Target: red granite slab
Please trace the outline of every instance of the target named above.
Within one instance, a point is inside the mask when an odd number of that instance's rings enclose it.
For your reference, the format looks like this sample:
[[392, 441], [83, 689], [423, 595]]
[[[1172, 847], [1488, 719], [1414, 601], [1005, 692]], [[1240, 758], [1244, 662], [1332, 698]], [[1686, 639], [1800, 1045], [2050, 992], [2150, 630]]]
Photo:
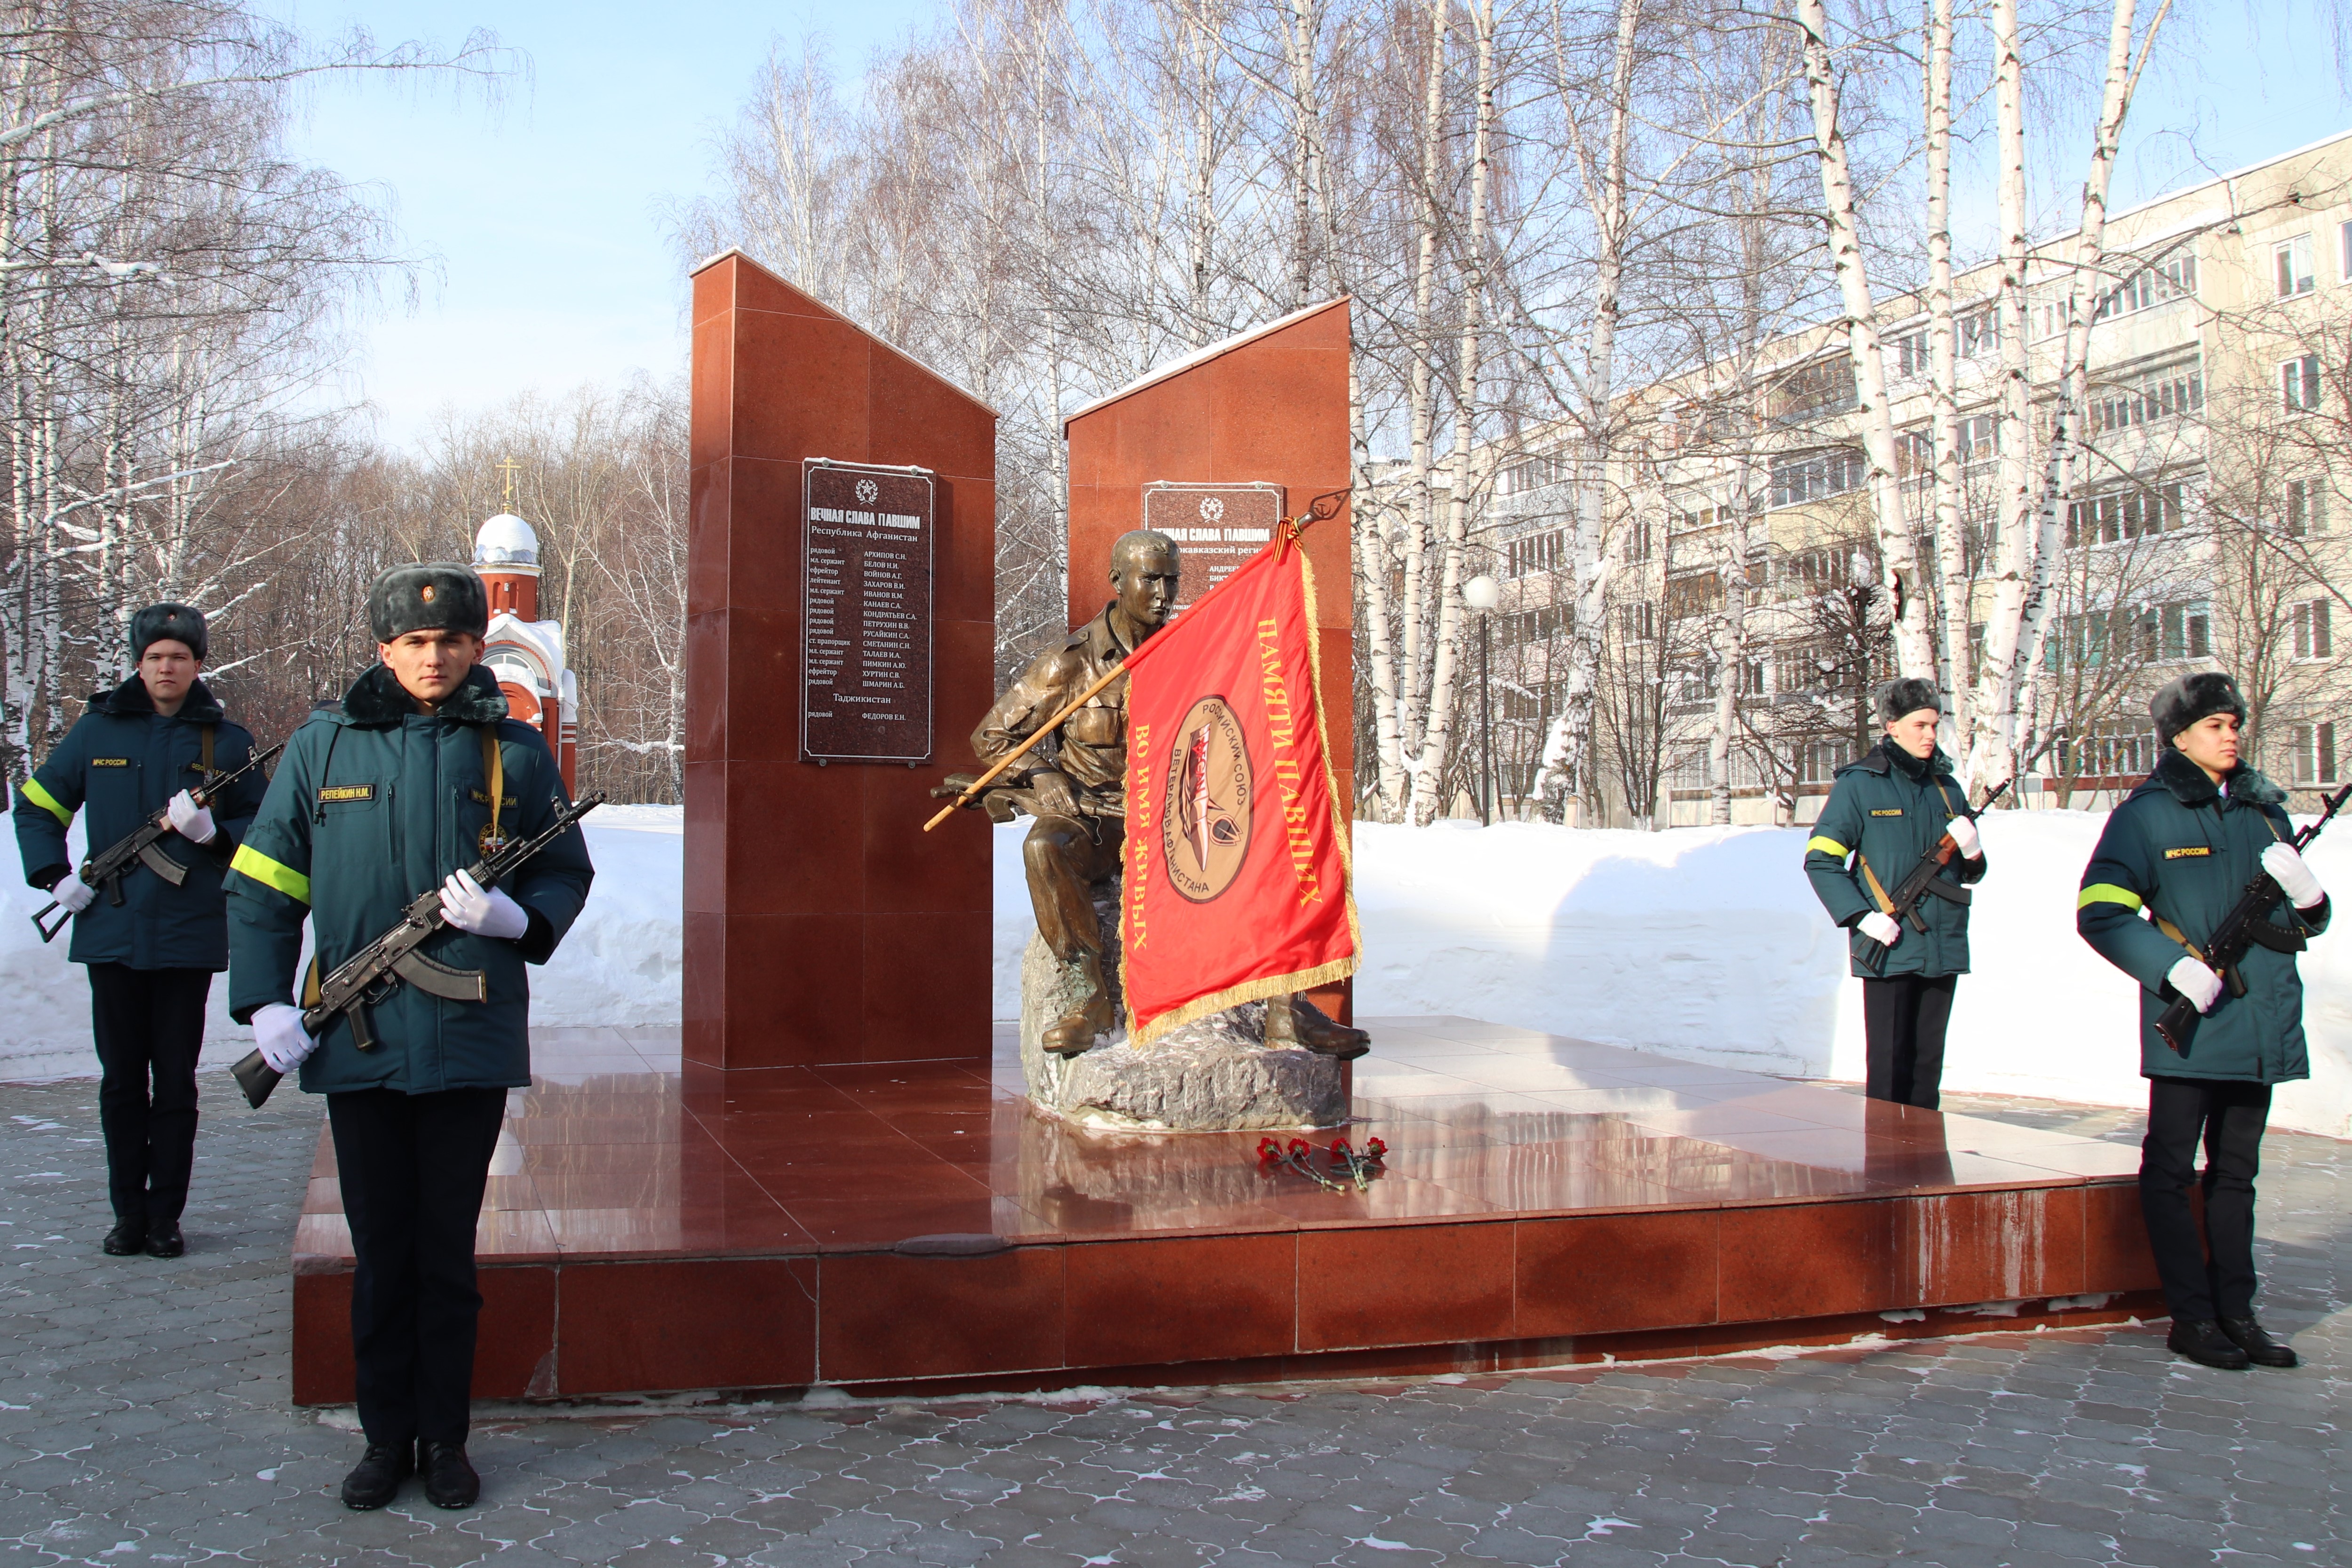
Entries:
[[[1079, 1130], [1031, 1109], [1002, 1031], [994, 1064], [901, 1061], [719, 1072], [681, 1062], [679, 1030], [540, 1030], [533, 1087], [511, 1095], [478, 1236], [486, 1303], [477, 1393], [484, 1397], [841, 1384], [869, 1388], [1044, 1387], [1106, 1380], [1182, 1382], [1516, 1365], [1980, 1328], [1992, 1303], [2002, 1324], [2105, 1321], [2156, 1308], [2125, 1147], [1975, 1119], [1868, 1103], [1849, 1093], [1466, 1019], [1372, 1020], [1376, 1054], [1359, 1064], [1347, 1136], [1389, 1143], [1387, 1171], [1365, 1190], [1326, 1191], [1255, 1159], [1258, 1134], [1102, 1133]], [[331, 1147], [323, 1129], [295, 1243], [295, 1396], [309, 1405], [349, 1399], [348, 1274], [352, 1263]], [[993, 1257], [937, 1257], [900, 1244], [945, 1232], [996, 1237]]]

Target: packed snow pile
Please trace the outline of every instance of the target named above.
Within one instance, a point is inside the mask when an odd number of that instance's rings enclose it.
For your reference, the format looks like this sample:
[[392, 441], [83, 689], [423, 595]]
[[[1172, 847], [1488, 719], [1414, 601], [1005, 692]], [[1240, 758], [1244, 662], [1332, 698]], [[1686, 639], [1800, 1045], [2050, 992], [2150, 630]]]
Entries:
[[[1421, 830], [1359, 823], [1355, 855], [1366, 954], [1356, 1006], [1365, 1016], [1451, 1013], [1777, 1074], [1859, 1079], [1864, 1059], [1859, 984], [1847, 977], [1845, 939], [1824, 917], [1801, 871], [1804, 829], [1693, 828], [1653, 834], [1450, 823]], [[2074, 935], [2075, 888], [2105, 816], [2055, 811], [1993, 813], [1984, 827], [1992, 872], [1978, 889], [1971, 932], [1975, 973], [1960, 984], [1948, 1049], [1945, 1087], [2119, 1105], [2142, 1103], [2131, 984]], [[586, 824], [599, 874], [587, 910], [552, 962], [533, 974], [534, 1019], [551, 1025], [674, 1023], [678, 1018], [682, 816], [674, 806], [600, 809]], [[15, 1025], [0, 1046], [0, 1077], [90, 1072], [87, 987], [59, 942], [43, 948], [26, 917], [45, 900], [20, 888], [6, 895], [0, 928], [0, 1005]], [[2303, 959], [2314, 1079], [2279, 1090], [2273, 1121], [2282, 1126], [2352, 1137], [2352, 928], [2321, 938]], [[1021, 955], [1031, 928], [1016, 823], [996, 828], [993, 1016], [1018, 1016]], [[2312, 857], [2323, 882], [2352, 897], [2352, 826], [2324, 837]], [[247, 1049], [248, 1034], [227, 1022], [218, 983], [205, 1060], [224, 1063]]]
[[[682, 812], [674, 806], [607, 806], [597, 809], [583, 823], [598, 873], [587, 908], [549, 965], [530, 971], [534, 1019], [548, 1025], [637, 1025], [675, 1023], [679, 1016]], [[0, 1042], [0, 1078], [17, 1079], [96, 1073], [89, 1030], [89, 996], [81, 968], [66, 962], [69, 931], [45, 947], [28, 917], [49, 900], [16, 879], [0, 898], [0, 1015], [11, 1022]], [[211, 993], [203, 1063], [224, 1067], [252, 1048], [251, 1033], [228, 1018], [226, 976], [216, 976]], [[79, 817], [68, 837], [75, 856], [84, 853]]]

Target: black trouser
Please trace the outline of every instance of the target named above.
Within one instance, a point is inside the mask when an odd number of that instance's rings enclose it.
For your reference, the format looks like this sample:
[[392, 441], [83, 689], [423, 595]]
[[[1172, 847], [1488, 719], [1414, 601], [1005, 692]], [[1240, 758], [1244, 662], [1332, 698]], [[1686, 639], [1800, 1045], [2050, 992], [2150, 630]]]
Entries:
[[198, 1116], [195, 1076], [212, 971], [198, 969], [135, 969], [122, 963], [89, 963], [94, 1037], [102, 1071], [99, 1107], [108, 1162], [110, 1201], [116, 1218], [156, 1229], [178, 1222], [185, 1206]]
[[[2232, 1081], [2158, 1077], [2149, 1079], [2149, 1110], [2139, 1181], [2144, 1218], [2171, 1315], [2178, 1321], [2250, 1316], [2256, 1288], [2252, 1240], [2259, 1155], [2272, 1095], [2270, 1086]], [[2202, 1176], [2204, 1237], [2201, 1242], [2189, 1196], [2200, 1141], [2207, 1155]]]
[[342, 1200], [356, 1254], [352, 1320], [359, 1416], [369, 1443], [463, 1442], [467, 1426], [479, 1297], [474, 1258], [476, 1227], [507, 1096], [503, 1089], [470, 1089], [412, 1096], [376, 1088], [328, 1095]]
[[1869, 1098], [1930, 1109], [1937, 1109], [1946, 1037], [1958, 975], [1906, 975], [1863, 980], [1867, 1065], [1866, 1091]]

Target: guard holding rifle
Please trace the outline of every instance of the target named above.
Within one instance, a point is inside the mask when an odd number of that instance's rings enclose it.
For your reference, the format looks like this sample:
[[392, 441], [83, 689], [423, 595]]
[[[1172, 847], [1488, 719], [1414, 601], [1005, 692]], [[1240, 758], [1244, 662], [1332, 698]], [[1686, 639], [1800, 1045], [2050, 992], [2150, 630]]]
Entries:
[[[341, 1487], [346, 1505], [369, 1510], [391, 1501], [404, 1476], [422, 1470], [428, 1500], [446, 1509], [471, 1505], [480, 1484], [465, 1454], [478, 1296], [473, 1262], [476, 1226], [509, 1089], [530, 1083], [527, 963], [544, 963], [582, 908], [593, 873], [581, 833], [564, 832], [506, 881], [484, 889], [465, 872], [506, 840], [537, 837], [566, 809], [559, 768], [538, 731], [516, 721], [480, 658], [488, 616], [483, 584], [466, 565], [421, 563], [386, 571], [372, 587], [367, 608], [380, 662], [355, 680], [339, 707], [315, 712], [295, 734], [229, 878], [232, 1014], [254, 1026], [260, 1056], [278, 1073], [299, 1068], [302, 1089], [325, 1094], [356, 1262], [352, 1310], [358, 1409], [368, 1447]], [[404, 918], [411, 902], [436, 887], [446, 924], [420, 949], [441, 989], [388, 978], [360, 1009], [333, 1016], [314, 1040], [295, 999]], [[310, 920], [318, 958], [298, 976], [304, 920]], [[474, 995], [452, 996], [458, 975], [477, 981]]]
[[[1948, 759], [1937, 744], [1941, 695], [1928, 680], [1907, 677], [1892, 682], [1879, 695], [1884, 737], [1864, 758], [1841, 769], [1807, 846], [1805, 868], [1816, 893], [1837, 925], [1850, 929], [1853, 973], [1863, 980], [1869, 1098], [1930, 1109], [1937, 1107], [1945, 1039], [1958, 975], [1969, 972], [1969, 886], [1983, 879], [1987, 867], [1976, 826]], [[1953, 844], [1906, 912], [1893, 893], [1916, 869], [1938, 854], [1948, 835]]]
[[[2142, 1073], [2149, 1081], [2149, 1112], [2139, 1181], [2142, 1210], [2172, 1319], [2168, 1345], [2185, 1357], [2219, 1369], [2296, 1365], [2295, 1352], [2273, 1339], [2254, 1316], [2253, 1219], [2260, 1145], [2274, 1084], [2309, 1076], [2295, 952], [2329, 921], [2329, 900], [2295, 847], [2284, 791], [2239, 758], [2245, 702], [2230, 676], [2213, 671], [2179, 678], [2157, 693], [2150, 709], [2162, 749], [2155, 770], [2109, 817], [2078, 893], [2077, 931], [2096, 951], [2140, 984]], [[2202, 1240], [2189, 1199], [2199, 1143], [2204, 1146]]]
[[[21, 788], [13, 813], [27, 882], [52, 893], [58, 920], [74, 919], [68, 960], [88, 966], [94, 1038], [101, 1068], [100, 1106], [114, 1224], [101, 1244], [106, 1254], [176, 1258], [185, 1250], [180, 1224], [187, 1195], [198, 1115], [195, 1074], [212, 974], [228, 965], [222, 881], [229, 858], [263, 797], [258, 772], [229, 783], [214, 799], [207, 785], [248, 762], [253, 738], [231, 721], [199, 677], [209, 647], [204, 616], [190, 605], [164, 603], [138, 610], [130, 626], [135, 673], [113, 689], [92, 696], [86, 712]], [[66, 830], [79, 809], [92, 853], [137, 834], [151, 817], [162, 819], [148, 858], [95, 883], [74, 871]]]

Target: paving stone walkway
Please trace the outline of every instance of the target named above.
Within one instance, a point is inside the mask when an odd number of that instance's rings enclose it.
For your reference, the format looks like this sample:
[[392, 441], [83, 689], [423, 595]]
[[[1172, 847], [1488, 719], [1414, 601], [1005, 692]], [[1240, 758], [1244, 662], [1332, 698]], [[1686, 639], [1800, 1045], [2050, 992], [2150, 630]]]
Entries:
[[[231, 1108], [226, 1079], [208, 1074], [185, 1259], [105, 1259], [96, 1249], [107, 1218], [93, 1082], [0, 1088], [0, 1554], [29, 1563], [521, 1564], [1043, 1565], [1522, 1563], [1809, 1565], [2352, 1564], [2346, 1394], [2352, 1392], [2352, 1145], [2293, 1134], [2268, 1140], [2262, 1210], [2268, 1315], [2307, 1358], [2298, 1373], [2212, 1373], [2170, 1359], [2152, 1329], [2007, 1334], [1821, 1352], [1358, 1387], [1164, 1391], [1054, 1399], [638, 1411], [614, 1417], [494, 1419], [472, 1441], [487, 1489], [476, 1510], [443, 1514], [414, 1494], [371, 1516], [342, 1510], [332, 1490], [360, 1447], [351, 1431], [289, 1405], [286, 1250], [317, 1130], [317, 1103], [291, 1094], [261, 1114]], [[2129, 1141], [2134, 1115], [1966, 1096], [1953, 1109]]]

